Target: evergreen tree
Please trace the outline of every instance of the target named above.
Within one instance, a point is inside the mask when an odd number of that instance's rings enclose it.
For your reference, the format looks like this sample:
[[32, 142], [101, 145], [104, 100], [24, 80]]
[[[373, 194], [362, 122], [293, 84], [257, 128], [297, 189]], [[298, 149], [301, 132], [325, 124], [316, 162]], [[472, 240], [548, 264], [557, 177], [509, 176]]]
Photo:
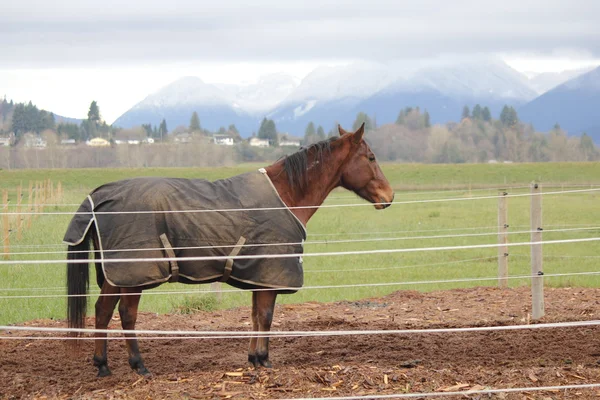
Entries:
[[100, 111], [96, 101], [92, 101], [89, 108], [88, 115], [88, 121], [92, 122], [97, 125], [100, 123], [101, 119]]
[[430, 116], [427, 110], [425, 110], [423, 116], [423, 124], [425, 128], [427, 128], [431, 127], [430, 118]]
[[511, 106], [509, 106], [505, 105], [502, 110], [500, 116], [500, 120], [503, 126], [512, 127], [516, 125], [518, 122], [518, 118], [516, 110]]
[[476, 104], [472, 111], [472, 115], [473, 119], [482, 119], [482, 116], [483, 112], [481, 106], [478, 104]]
[[491, 115], [491, 113], [488, 107], [487, 106], [483, 108], [482, 113], [482, 119], [487, 122], [490, 122], [492, 118]]
[[320, 124], [317, 129], [317, 137], [319, 141], [324, 140], [326, 139], [326, 135], [322, 126]]
[[359, 112], [352, 126], [353, 131], [354, 131], [358, 130], [363, 123], [365, 123], [365, 132], [370, 131], [374, 129], [373, 126], [372, 120], [370, 118], [367, 114], [363, 112]]
[[158, 130], [158, 134], [161, 140], [161, 142], [163, 141], [168, 132], [166, 121], [167, 120], [163, 119], [160, 124]]
[[200, 122], [198, 115], [196, 111], [194, 111], [191, 117], [190, 124], [189, 128], [191, 132], [197, 132], [201, 131], [201, 127]]
[[278, 146], [278, 137], [276, 127], [274, 121], [264, 117], [262, 121], [257, 135], [259, 138], [268, 139], [271, 146]]
[[305, 129], [305, 131], [303, 141], [304, 145], [309, 145], [318, 141], [316, 137], [316, 132], [314, 124], [311, 120]]
[[461, 116], [461, 120], [465, 119], [470, 117], [470, 111], [468, 106], [466, 104], [463, 108], [463, 110]]

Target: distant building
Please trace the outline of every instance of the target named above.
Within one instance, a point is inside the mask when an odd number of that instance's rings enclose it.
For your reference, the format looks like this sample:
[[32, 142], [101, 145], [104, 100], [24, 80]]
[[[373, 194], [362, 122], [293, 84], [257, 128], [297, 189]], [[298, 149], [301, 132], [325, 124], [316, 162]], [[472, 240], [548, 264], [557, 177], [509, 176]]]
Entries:
[[174, 135], [174, 139], [175, 143], [182, 143], [180, 144], [186, 143], [190, 143], [192, 140], [192, 136], [190, 133], [186, 132], [181, 132], [183, 133], [178, 133]]
[[25, 147], [41, 148], [45, 148], [47, 146], [47, 142], [42, 138], [38, 135], [32, 134], [26, 134], [24, 137], [24, 143]]
[[60, 143], [60, 145], [66, 145], [64, 146], [72, 145], [76, 145], [77, 143], [75, 139], [62, 139]]
[[300, 141], [299, 139], [285, 138], [286, 139], [281, 139], [279, 143], [280, 146], [290, 146], [299, 147], [300, 145]]
[[0, 138], [0, 146], [5, 146], [7, 147], [11, 145], [12, 143], [12, 139], [9, 135], [9, 137], [3, 137], [5, 136], [1, 137]]
[[235, 144], [234, 139], [235, 138], [229, 135], [221, 135], [217, 134], [213, 136], [213, 141], [215, 144], [222, 145], [229, 145], [231, 146]]
[[152, 138], [149, 137], [145, 139], [142, 142], [142, 143], [147, 144], [152, 144], [156, 141]]
[[108, 140], [98, 137], [91, 139], [86, 142], [86, 145], [94, 147], [103, 147], [110, 146], [110, 142]]
[[255, 137], [253, 137], [248, 140], [249, 145], [255, 147], [269, 147], [269, 140], [267, 139]]

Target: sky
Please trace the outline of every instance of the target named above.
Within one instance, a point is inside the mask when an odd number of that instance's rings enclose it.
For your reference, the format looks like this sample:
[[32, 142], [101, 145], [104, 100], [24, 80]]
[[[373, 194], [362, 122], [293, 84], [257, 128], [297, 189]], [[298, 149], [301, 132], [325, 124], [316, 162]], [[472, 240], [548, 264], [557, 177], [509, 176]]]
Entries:
[[400, 1], [260, 0], [251, 2], [239, 0], [206, 1], [202, 0], [94, 0], [0, 0], [0, 94], [16, 101], [33, 101], [37, 106], [65, 116], [85, 118], [91, 101], [96, 99], [105, 120], [110, 123], [149, 94], [183, 76], [197, 76], [210, 83], [251, 83], [264, 74], [283, 72], [302, 78], [319, 65], [343, 65], [359, 60], [411, 63], [423, 59], [435, 59], [444, 55], [458, 56], [491, 55], [500, 57], [521, 72], [557, 72], [568, 69], [600, 65], [600, 0], [505, 0], [501, 1], [441, 0]]

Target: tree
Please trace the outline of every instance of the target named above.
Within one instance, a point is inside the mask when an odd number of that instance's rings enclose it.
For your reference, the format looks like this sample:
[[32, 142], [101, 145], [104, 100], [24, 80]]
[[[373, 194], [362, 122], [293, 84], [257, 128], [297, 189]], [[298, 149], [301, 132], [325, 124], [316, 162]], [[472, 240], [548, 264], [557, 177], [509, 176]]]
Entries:
[[465, 119], [470, 117], [470, 111], [468, 106], [466, 104], [463, 108], [463, 110], [461, 116], [461, 120]]
[[370, 131], [374, 129], [373, 126], [372, 120], [370, 118], [367, 114], [363, 112], [359, 112], [352, 126], [353, 131], [354, 131], [358, 130], [363, 123], [365, 124], [365, 131]]
[[160, 124], [158, 129], [158, 133], [162, 143], [164, 136], [166, 136], [168, 132], [166, 121], [167, 120], [163, 119]]
[[80, 140], [80, 133], [79, 126], [75, 124], [67, 123], [60, 123], [57, 127], [57, 132], [60, 136], [65, 137], [68, 139]]
[[97, 125], [100, 123], [101, 119], [100, 111], [96, 101], [92, 101], [89, 108], [88, 115], [88, 121], [95, 123]]
[[326, 135], [322, 126], [320, 124], [317, 129], [317, 136], [319, 141], [324, 140], [326, 139]]
[[492, 118], [491, 115], [491, 113], [488, 107], [487, 106], [483, 108], [482, 113], [482, 119], [487, 122], [490, 122]]
[[261, 123], [258, 133], [258, 138], [268, 139], [271, 146], [278, 146], [278, 137], [276, 127], [274, 121], [264, 117]]
[[472, 115], [473, 119], [482, 119], [482, 114], [483, 112], [481, 106], [478, 104], [476, 104], [472, 111]]
[[430, 118], [430, 116], [427, 110], [425, 110], [423, 116], [424, 127], [427, 128], [431, 127]]
[[518, 118], [516, 110], [511, 106], [509, 106], [505, 105], [502, 110], [500, 116], [500, 121], [503, 125], [507, 127], [511, 127], [515, 126], [518, 122]]
[[316, 136], [316, 132], [314, 124], [311, 120], [305, 129], [305, 132], [303, 141], [304, 145], [309, 145], [317, 142], [318, 140]]
[[196, 132], [201, 131], [201, 127], [200, 122], [198, 115], [196, 111], [194, 111], [191, 118], [189, 128], [191, 132]]

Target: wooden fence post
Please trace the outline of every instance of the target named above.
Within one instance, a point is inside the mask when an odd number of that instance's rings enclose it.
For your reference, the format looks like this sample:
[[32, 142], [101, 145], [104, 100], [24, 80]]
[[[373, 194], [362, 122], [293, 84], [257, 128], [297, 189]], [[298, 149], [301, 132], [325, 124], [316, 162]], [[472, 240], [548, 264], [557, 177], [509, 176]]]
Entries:
[[4, 213], [2, 216], [2, 226], [3, 224], [2, 236], [4, 259], [9, 259], [10, 245], [10, 240], [9, 236], [10, 230], [9, 224], [8, 205], [8, 191], [3, 189], [2, 200], [2, 209]]
[[17, 207], [16, 211], [17, 215], [16, 216], [17, 240], [20, 241], [22, 237], [22, 230], [23, 216], [21, 215], [22, 209], [21, 210], [22, 198], [22, 182], [18, 185], [17, 192]]
[[531, 240], [531, 269], [532, 281], [531, 285], [532, 295], [532, 319], [538, 319], [543, 317], [545, 313], [544, 306], [544, 299], [542, 245], [537, 242], [542, 242], [542, 205], [541, 186], [536, 183], [532, 183], [530, 187], [531, 193], [531, 209], [530, 218]]
[[498, 202], [498, 279], [498, 287], [503, 288], [508, 288], [508, 247], [507, 245], [508, 241], [508, 229], [509, 227], [508, 222], [507, 191], [503, 191], [499, 193]]
[[33, 181], [29, 181], [28, 197], [28, 201], [27, 212], [28, 212], [27, 217], [27, 227], [30, 228], [31, 226], [31, 220], [32, 216], [31, 213], [34, 209], [33, 204], [34, 199], [33, 196]]

